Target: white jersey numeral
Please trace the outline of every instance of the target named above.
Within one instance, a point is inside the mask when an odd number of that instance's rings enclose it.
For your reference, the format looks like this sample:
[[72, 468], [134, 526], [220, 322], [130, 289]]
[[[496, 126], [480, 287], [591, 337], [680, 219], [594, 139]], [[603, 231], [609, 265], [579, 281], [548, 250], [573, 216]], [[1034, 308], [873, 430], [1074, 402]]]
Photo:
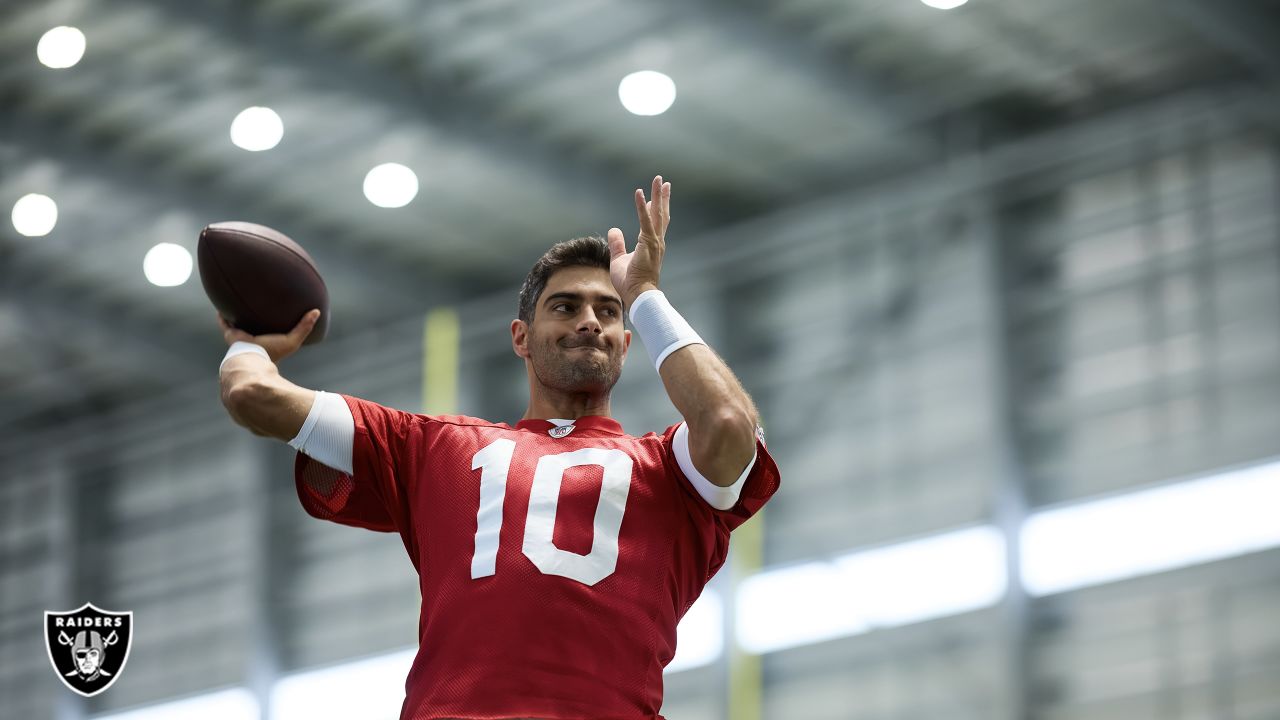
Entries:
[[[619, 533], [631, 482], [633, 459], [618, 449], [582, 448], [577, 450], [541, 457], [536, 466], [526, 518], [522, 552], [544, 574], [556, 575], [593, 585], [613, 573], [617, 566]], [[472, 469], [482, 469], [480, 494], [471, 577], [476, 579], [494, 575], [502, 521], [507, 478], [516, 443], [509, 439], [498, 439], [473, 455]], [[599, 466], [603, 469], [601, 490], [594, 517], [591, 551], [585, 556], [555, 547], [552, 540], [562, 479], [568, 469], [580, 466]]]
[[507, 476], [516, 443], [509, 439], [498, 439], [473, 455], [472, 470], [482, 468], [479, 505], [477, 515], [477, 528], [471, 573], [473, 579], [494, 574], [502, 520]]

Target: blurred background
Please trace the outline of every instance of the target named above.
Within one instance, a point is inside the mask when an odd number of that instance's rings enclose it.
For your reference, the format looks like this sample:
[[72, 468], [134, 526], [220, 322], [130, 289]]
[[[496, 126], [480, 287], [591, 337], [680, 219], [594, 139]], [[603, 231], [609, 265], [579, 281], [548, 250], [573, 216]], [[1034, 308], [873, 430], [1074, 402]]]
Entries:
[[[664, 713], [670, 720], [1280, 718], [1280, 103], [1280, 8], [1262, 0], [786, 0], [567, 0], [418, 3], [407, 0], [2, 0], [0, 7], [0, 380], [0, 718], [395, 719], [417, 627], [417, 580], [398, 539], [309, 518], [294, 495], [291, 448], [235, 427], [218, 402], [217, 367], [226, 348], [192, 262], [200, 227], [231, 218], [270, 225], [295, 238], [315, 257], [332, 294], [330, 338], [282, 362], [282, 373], [304, 386], [352, 394], [407, 410], [517, 421], [528, 400], [524, 371], [508, 340], [520, 280], [552, 242], [617, 226], [636, 236], [632, 191], [659, 173], [675, 185], [663, 290], [740, 377], [760, 408], [784, 485], [763, 514], [736, 533], [732, 558], [681, 625], [679, 655], [667, 673]], [[134, 647], [117, 684], [88, 701], [55, 678], [43, 645], [43, 613], [88, 603], [135, 613]], [[642, 352], [614, 390], [613, 412], [631, 434], [659, 431], [679, 420]]]

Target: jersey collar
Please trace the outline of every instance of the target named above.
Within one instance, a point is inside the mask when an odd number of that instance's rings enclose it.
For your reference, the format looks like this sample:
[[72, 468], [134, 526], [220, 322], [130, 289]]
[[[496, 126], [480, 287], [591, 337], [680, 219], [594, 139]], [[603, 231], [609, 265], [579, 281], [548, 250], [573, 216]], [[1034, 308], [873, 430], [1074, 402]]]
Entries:
[[[578, 432], [596, 430], [619, 435], [625, 434], [621, 425], [614, 418], [596, 415], [581, 416], [573, 421], [573, 425]], [[517, 429], [529, 430], [542, 433], [546, 432], [556, 426], [548, 420], [544, 419], [523, 419], [516, 424]]]

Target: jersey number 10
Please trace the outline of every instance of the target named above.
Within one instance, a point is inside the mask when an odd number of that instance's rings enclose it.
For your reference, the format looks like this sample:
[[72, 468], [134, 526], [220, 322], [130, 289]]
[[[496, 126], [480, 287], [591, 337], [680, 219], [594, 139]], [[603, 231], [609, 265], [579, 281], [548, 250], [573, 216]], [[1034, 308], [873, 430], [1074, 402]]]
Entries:
[[[619, 449], [582, 448], [573, 451], [543, 456], [538, 460], [531, 489], [522, 547], [523, 554], [544, 574], [566, 577], [592, 586], [615, 571], [618, 557], [618, 537], [631, 482], [633, 459]], [[507, 480], [516, 443], [510, 439], [498, 439], [475, 453], [472, 459], [472, 470], [482, 469], [474, 553], [471, 565], [472, 580], [494, 575], [502, 521]], [[603, 469], [602, 486], [594, 518], [591, 552], [583, 555], [559, 549], [552, 541], [561, 483], [566, 470], [580, 466], [599, 466]]]

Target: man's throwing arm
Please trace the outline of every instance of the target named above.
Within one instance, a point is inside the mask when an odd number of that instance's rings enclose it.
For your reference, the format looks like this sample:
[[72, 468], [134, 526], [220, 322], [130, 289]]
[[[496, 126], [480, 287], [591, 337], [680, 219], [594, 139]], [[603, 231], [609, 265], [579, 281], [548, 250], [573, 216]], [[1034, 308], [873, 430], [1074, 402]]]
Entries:
[[657, 289], [652, 289], [638, 296], [629, 309], [632, 321], [655, 362], [669, 398], [686, 422], [690, 460], [701, 475], [717, 486], [728, 487], [736, 483], [755, 458], [758, 410], [728, 365], [693, 332]]
[[296, 437], [303, 426], [315, 402], [317, 392], [299, 386], [282, 377], [274, 363], [267, 358], [250, 351], [228, 357], [220, 368], [221, 401], [234, 421], [257, 435], [275, 438], [286, 442]]
[[655, 175], [648, 200], [638, 187], [633, 197], [640, 229], [634, 250], [627, 253], [625, 237], [619, 227], [608, 230], [611, 280], [664, 383], [670, 399], [685, 420], [685, 428], [677, 429], [676, 451], [683, 467], [685, 444], [696, 473], [720, 489], [734, 487], [754, 462], [758, 413], [752, 401], [727, 365], [711, 350], [674, 309], [658, 287], [667, 230], [671, 217], [670, 204], [672, 185]]

